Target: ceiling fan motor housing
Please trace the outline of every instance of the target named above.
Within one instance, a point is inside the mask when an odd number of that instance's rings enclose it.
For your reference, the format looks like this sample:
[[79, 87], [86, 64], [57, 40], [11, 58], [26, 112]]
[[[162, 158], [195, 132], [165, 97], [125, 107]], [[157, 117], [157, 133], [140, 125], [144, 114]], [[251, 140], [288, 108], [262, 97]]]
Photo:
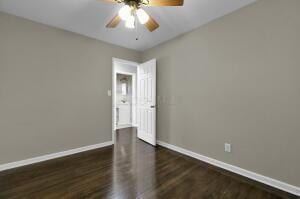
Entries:
[[[149, 0], [123, 0], [123, 1], [125, 4], [135, 8], [140, 8], [142, 5], [147, 6], [149, 4]], [[118, 0], [116, 1], [120, 2]]]

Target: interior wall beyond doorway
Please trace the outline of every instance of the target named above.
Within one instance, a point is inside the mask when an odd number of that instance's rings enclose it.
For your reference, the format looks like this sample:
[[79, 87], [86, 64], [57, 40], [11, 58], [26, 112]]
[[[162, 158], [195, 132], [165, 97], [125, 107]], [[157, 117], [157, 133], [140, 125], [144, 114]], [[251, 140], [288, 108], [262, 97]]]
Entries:
[[116, 83], [117, 79], [117, 74], [121, 74], [128, 75], [132, 76], [132, 113], [131, 111], [132, 117], [132, 121], [131, 126], [137, 126], [137, 120], [136, 113], [137, 115], [136, 98], [136, 93], [137, 83], [136, 85], [137, 69], [138, 63], [120, 59], [114, 58], [113, 61], [113, 80], [112, 95], [113, 93], [112, 102], [112, 112], [113, 118], [112, 122], [113, 129], [112, 134], [113, 132], [113, 140], [114, 138], [114, 133], [117, 128], [116, 125], [116, 120], [117, 112], [116, 114], [117, 102], [117, 95], [116, 93], [117, 87]]

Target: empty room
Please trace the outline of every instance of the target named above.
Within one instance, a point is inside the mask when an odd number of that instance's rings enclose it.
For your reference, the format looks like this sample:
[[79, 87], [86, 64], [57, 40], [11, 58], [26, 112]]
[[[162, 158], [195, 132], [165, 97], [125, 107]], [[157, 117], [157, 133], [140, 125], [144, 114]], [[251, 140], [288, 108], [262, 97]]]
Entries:
[[79, 199], [84, 198], [127, 199], [300, 199], [300, 0], [0, 0], [0, 199]]

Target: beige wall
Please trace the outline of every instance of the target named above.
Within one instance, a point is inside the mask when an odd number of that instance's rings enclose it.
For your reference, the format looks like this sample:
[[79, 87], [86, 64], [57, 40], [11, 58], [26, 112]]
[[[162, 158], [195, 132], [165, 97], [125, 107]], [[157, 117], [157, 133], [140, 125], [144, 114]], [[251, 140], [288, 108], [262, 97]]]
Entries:
[[[300, 186], [300, 72], [300, 0], [262, 0], [206, 25], [194, 31], [147, 51], [143, 55], [144, 61], [156, 57], [158, 61], [158, 94], [159, 106], [157, 116], [157, 128], [159, 140], [247, 169], [294, 185]], [[232, 143], [232, 154], [224, 153], [224, 142]]]
[[[300, 187], [300, 154], [300, 80], [299, 76], [300, 68], [300, 21], [300, 0], [261, 0], [256, 3], [143, 53], [143, 60], [158, 58], [158, 136], [161, 140], [258, 173], [295, 185]], [[140, 53], [32, 22], [5, 14], [0, 13], [0, 164], [111, 140], [111, 98], [107, 96], [107, 89], [111, 88], [111, 58], [115, 57], [138, 61]], [[232, 143], [233, 152], [229, 154], [223, 152], [224, 142]]]
[[122, 58], [134, 61], [138, 61], [140, 54], [134, 51], [108, 44], [72, 33], [64, 31], [5, 14], [0, 12], [0, 164], [79, 147], [105, 142], [111, 140], [111, 98], [107, 96], [107, 90], [111, 88], [112, 57]]

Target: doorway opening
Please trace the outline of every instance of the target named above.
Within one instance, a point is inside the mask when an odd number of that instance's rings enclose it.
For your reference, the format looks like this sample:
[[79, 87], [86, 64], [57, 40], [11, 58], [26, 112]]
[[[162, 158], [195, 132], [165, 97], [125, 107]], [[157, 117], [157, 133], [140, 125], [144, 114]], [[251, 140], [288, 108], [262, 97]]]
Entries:
[[134, 125], [132, 116], [133, 116], [133, 94], [133, 86], [132, 75], [128, 75], [119, 73], [117, 73], [116, 88], [116, 117], [116, 129], [119, 129], [131, 127]]
[[137, 99], [137, 71], [138, 63], [120, 59], [113, 58], [113, 62], [112, 87], [112, 127], [113, 130], [112, 135], [114, 143], [115, 141], [115, 134], [116, 130], [126, 128], [133, 127], [137, 127], [137, 107], [136, 103]]
[[125, 128], [137, 127], [137, 137], [154, 146], [156, 145], [156, 60], [154, 59], [144, 63], [138, 63], [120, 59], [113, 58], [112, 83], [112, 139], [115, 144], [117, 130]]

